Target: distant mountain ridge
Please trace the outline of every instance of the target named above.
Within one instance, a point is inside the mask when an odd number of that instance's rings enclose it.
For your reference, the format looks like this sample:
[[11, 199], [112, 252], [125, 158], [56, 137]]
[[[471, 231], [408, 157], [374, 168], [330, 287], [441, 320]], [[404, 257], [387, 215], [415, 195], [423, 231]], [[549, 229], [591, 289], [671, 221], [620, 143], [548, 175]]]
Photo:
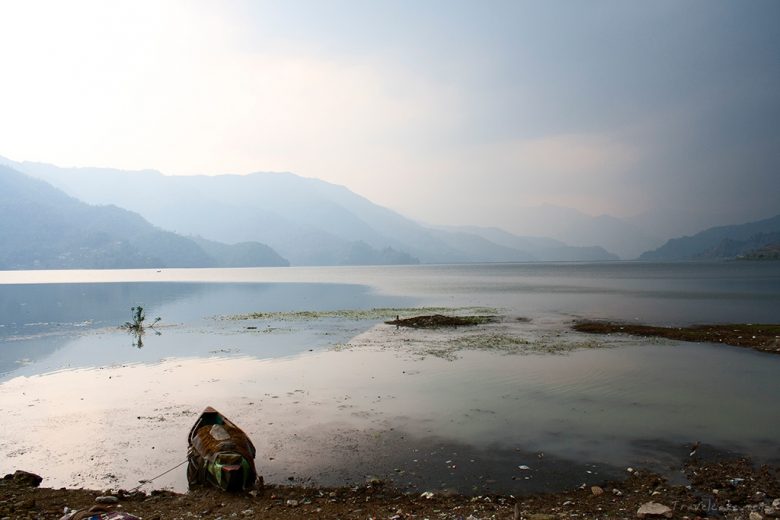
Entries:
[[112, 169], [90, 168], [61, 168], [44, 163], [13, 163], [25, 173], [46, 180], [73, 196], [92, 204], [113, 204], [136, 212], [157, 226], [187, 235], [193, 235], [222, 242], [256, 241], [267, 244], [296, 265], [338, 265], [356, 263], [431, 263], [616, 260], [616, 256], [599, 247], [571, 247], [563, 242], [540, 238], [524, 238], [499, 230], [486, 231], [480, 228], [452, 230], [427, 228], [389, 209], [377, 205], [344, 187], [287, 173], [258, 173], [246, 175], [194, 176], [166, 176], [151, 170], [128, 172]]
[[780, 261], [780, 240], [762, 247], [748, 251], [739, 256], [738, 259], [743, 260], [765, 261], [767, 260]]
[[780, 214], [767, 219], [738, 225], [713, 227], [691, 236], [672, 239], [657, 249], [643, 253], [639, 259], [645, 261], [681, 261], [701, 259], [724, 259], [735, 258], [761, 248], [780, 242]]
[[696, 256], [696, 258], [707, 259], [728, 259], [741, 257], [766, 248], [770, 248], [780, 244], [780, 232], [772, 233], [759, 233], [750, 237], [745, 240], [737, 240], [729, 238], [723, 239], [717, 246], [706, 251]]
[[634, 259], [644, 251], [662, 244], [664, 240], [646, 231], [644, 227], [630, 219], [623, 219], [608, 215], [589, 215], [574, 209], [547, 204], [533, 207], [514, 208], [515, 222], [511, 231], [515, 233], [549, 236], [571, 246], [584, 247], [598, 245], [624, 259]]
[[[516, 257], [505, 261], [573, 262], [578, 261], [614, 261], [619, 260], [618, 256], [611, 253], [600, 246], [570, 246], [561, 241], [545, 237], [536, 237], [518, 236], [498, 228], [492, 227], [464, 226], [449, 226], [439, 228], [461, 238], [460, 247], [465, 247], [464, 241], [469, 239], [472, 247], [479, 247], [480, 243], [471, 238], [476, 236], [489, 243], [502, 249], [503, 254]], [[519, 251], [527, 257], [522, 260], [517, 258]]]
[[203, 246], [192, 239], [156, 228], [137, 214], [115, 206], [91, 206], [71, 197], [45, 182], [0, 165], [0, 269], [133, 268], [259, 266], [284, 266], [290, 264], [269, 247], [258, 243], [250, 243], [230, 245], [210, 242], [206, 251]]

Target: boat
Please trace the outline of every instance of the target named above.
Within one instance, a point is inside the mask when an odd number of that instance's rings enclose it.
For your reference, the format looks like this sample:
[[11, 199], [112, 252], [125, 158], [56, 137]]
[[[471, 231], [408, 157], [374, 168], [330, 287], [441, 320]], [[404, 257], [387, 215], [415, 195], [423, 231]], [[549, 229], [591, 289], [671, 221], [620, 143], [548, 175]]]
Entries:
[[140, 517], [121, 511], [112, 511], [100, 506], [94, 506], [88, 510], [79, 510], [70, 512], [61, 517], [60, 520], [141, 520]]
[[212, 486], [225, 491], [240, 491], [253, 488], [257, 480], [257, 474], [254, 462], [256, 450], [248, 436], [236, 425], [209, 405], [202, 413], [196, 421], [189, 433], [188, 464], [187, 475], [190, 488], [201, 486]]

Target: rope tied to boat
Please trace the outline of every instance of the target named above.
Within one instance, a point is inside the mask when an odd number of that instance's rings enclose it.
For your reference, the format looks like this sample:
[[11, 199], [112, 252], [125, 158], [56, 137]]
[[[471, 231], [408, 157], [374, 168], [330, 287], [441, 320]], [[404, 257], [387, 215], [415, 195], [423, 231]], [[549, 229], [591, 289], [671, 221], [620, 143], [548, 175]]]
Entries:
[[186, 458], [185, 460], [177, 464], [169, 469], [158, 475], [149, 479], [139, 480], [139, 485], [129, 491], [131, 493], [138, 491], [141, 487], [152, 482], [157, 479], [178, 468], [189, 461]]

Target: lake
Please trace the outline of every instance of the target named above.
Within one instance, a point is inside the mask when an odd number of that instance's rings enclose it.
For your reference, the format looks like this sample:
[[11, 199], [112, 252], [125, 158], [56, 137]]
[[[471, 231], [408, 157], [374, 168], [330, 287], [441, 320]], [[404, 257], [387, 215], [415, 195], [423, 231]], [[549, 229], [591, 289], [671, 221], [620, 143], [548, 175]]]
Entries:
[[[562, 489], [624, 475], [626, 466], [649, 467], [676, 479], [691, 442], [699, 440], [709, 449], [746, 453], [758, 460], [779, 461], [780, 356], [720, 345], [625, 337], [586, 336], [569, 329], [575, 319], [607, 319], [666, 325], [741, 322], [780, 322], [780, 265], [776, 263], [665, 263], [523, 264], [317, 268], [208, 269], [0, 272], [0, 408], [8, 421], [0, 433], [0, 472], [26, 469], [45, 476], [44, 485], [128, 489], [179, 464], [186, 456], [188, 430], [202, 409], [211, 404], [245, 429], [258, 448], [257, 467], [268, 483], [359, 484], [372, 475], [413, 491], [452, 489], [467, 493], [502, 492], [517, 494]], [[429, 331], [401, 329], [382, 323], [397, 316], [425, 313], [500, 314], [501, 321], [473, 328]], [[139, 338], [119, 329], [137, 304], [162, 321]], [[145, 486], [186, 490], [184, 466]]]

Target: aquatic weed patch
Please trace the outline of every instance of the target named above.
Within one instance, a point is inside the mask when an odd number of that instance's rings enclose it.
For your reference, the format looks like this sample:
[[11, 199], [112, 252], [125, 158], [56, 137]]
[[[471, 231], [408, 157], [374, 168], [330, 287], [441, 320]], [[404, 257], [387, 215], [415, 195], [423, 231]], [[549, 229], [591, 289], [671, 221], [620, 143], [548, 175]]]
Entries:
[[551, 329], [546, 325], [530, 325], [530, 321], [520, 321], [504, 318], [497, 321], [490, 321], [470, 327], [395, 327], [393, 322], [375, 327], [371, 330], [354, 338], [348, 342], [336, 345], [333, 350], [372, 349], [391, 351], [421, 359], [435, 357], [449, 361], [454, 361], [460, 358], [462, 352], [487, 352], [499, 355], [565, 355], [576, 350], [611, 347], [611, 345], [595, 339], [583, 339], [582, 335], [570, 333], [557, 328]]
[[461, 336], [450, 340], [445, 343], [458, 349], [489, 350], [514, 351], [527, 348], [531, 343], [528, 339], [507, 333], [497, 332]]
[[458, 351], [487, 351], [508, 354], [518, 354], [523, 353], [529, 349], [531, 342], [526, 338], [502, 332], [461, 335], [438, 343], [422, 343], [420, 353], [425, 355], [429, 355], [449, 360], [454, 360], [458, 358]]
[[217, 316], [216, 319], [233, 321], [250, 320], [297, 321], [311, 321], [327, 319], [362, 320], [386, 320], [401, 317], [407, 318], [422, 314], [462, 313], [472, 315], [483, 314], [498, 314], [499, 310], [495, 308], [483, 307], [418, 307], [416, 308], [389, 308], [351, 309], [316, 311], [309, 310], [295, 311], [257, 312], [242, 314]]
[[510, 332], [498, 332], [473, 335], [466, 335], [450, 340], [447, 345], [448, 349], [454, 352], [462, 350], [472, 350], [487, 351], [509, 355], [547, 354], [556, 355], [567, 354], [576, 350], [595, 348], [603, 348], [607, 345], [594, 341], [572, 341], [556, 337], [549, 337], [541, 336], [530, 339]]

